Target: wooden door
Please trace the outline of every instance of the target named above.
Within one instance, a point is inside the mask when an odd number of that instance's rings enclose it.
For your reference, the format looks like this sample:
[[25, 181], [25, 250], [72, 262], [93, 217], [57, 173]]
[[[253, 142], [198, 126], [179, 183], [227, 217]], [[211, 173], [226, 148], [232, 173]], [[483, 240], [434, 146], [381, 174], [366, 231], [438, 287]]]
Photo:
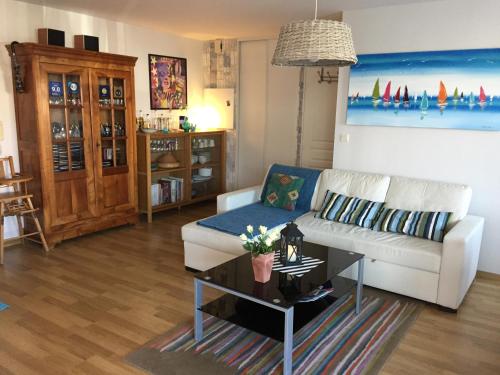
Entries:
[[135, 122], [133, 105], [133, 89], [132, 74], [128, 71], [92, 69], [90, 74], [91, 86], [92, 115], [93, 131], [95, 135], [94, 145], [97, 203], [99, 210], [103, 215], [130, 210], [135, 211], [136, 202], [135, 175]]
[[49, 223], [44, 226], [52, 228], [97, 216], [96, 207], [95, 182], [92, 142], [92, 127], [90, 117], [90, 107], [88, 69], [76, 66], [41, 63], [40, 68], [40, 85], [38, 89], [39, 142], [42, 171], [42, 177], [44, 189], [43, 196], [44, 206], [50, 208], [44, 210], [44, 219]]
[[[333, 154], [337, 96], [337, 82], [329, 83], [318, 83], [317, 68], [306, 69], [305, 86], [304, 111], [302, 138], [302, 149], [301, 166], [320, 169], [332, 168], [333, 162]], [[337, 70], [329, 67], [329, 71], [331, 75], [337, 75]]]

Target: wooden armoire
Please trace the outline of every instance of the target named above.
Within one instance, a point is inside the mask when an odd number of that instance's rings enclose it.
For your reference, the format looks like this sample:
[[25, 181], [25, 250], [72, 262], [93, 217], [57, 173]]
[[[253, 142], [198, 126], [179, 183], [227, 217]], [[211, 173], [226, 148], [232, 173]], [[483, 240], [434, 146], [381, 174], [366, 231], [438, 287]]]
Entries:
[[[137, 221], [137, 184], [136, 180], [135, 139], [134, 67], [137, 58], [126, 56], [31, 43], [22, 43], [15, 46], [15, 52], [20, 74], [24, 82], [24, 92], [17, 92], [14, 78], [14, 88], [18, 143], [21, 173], [34, 175], [34, 180], [29, 187], [34, 196], [34, 204], [41, 209], [40, 220], [49, 246], [53, 246], [62, 240], [108, 228]], [[8, 50], [12, 58], [12, 52], [9, 45]]]

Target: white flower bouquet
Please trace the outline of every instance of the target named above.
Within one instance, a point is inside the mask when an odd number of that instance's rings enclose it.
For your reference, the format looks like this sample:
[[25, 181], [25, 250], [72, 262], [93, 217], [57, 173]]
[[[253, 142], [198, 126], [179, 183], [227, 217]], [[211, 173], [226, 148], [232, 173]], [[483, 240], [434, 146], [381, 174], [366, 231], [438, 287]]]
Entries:
[[274, 251], [274, 244], [280, 237], [279, 231], [268, 231], [267, 227], [261, 225], [258, 230], [260, 234], [255, 235], [253, 226], [248, 224], [247, 229], [247, 233], [240, 234], [240, 239], [244, 242], [243, 247], [246, 250], [251, 252], [254, 257], [270, 253]]

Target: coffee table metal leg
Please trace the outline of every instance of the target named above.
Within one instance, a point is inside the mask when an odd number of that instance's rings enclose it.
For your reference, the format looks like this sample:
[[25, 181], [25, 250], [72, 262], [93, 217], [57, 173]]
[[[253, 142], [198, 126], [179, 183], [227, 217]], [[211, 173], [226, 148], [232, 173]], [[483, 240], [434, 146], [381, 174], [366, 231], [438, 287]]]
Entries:
[[362, 298], [363, 284], [364, 264], [364, 258], [361, 258], [358, 262], [358, 273], [357, 282], [356, 303], [356, 314], [359, 314], [361, 310]]
[[293, 344], [293, 330], [294, 312], [294, 308], [292, 307], [285, 311], [285, 321], [284, 344], [284, 362], [283, 371], [284, 375], [292, 375], [292, 366]]
[[202, 305], [203, 293], [203, 284], [199, 280], [195, 278], [194, 281], [194, 325], [195, 341], [200, 341], [203, 337], [203, 315], [200, 309]]

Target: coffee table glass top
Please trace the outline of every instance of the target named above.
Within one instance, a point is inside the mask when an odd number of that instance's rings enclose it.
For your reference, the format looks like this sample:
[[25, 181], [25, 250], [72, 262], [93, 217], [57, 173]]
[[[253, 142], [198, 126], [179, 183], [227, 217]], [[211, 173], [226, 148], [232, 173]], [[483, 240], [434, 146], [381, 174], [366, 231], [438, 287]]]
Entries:
[[239, 293], [254, 298], [285, 308], [296, 305], [300, 299], [308, 295], [320, 286], [333, 287], [334, 291], [331, 296], [339, 298], [347, 293], [356, 285], [356, 281], [339, 276], [340, 273], [364, 257], [363, 254], [356, 253], [305, 242], [303, 250], [303, 255], [325, 261], [300, 277], [293, 277], [288, 274], [273, 270], [270, 281], [264, 284], [255, 281], [251, 261], [250, 253], [241, 256], [204, 272], [197, 273], [195, 277], [208, 283], [216, 285]]

